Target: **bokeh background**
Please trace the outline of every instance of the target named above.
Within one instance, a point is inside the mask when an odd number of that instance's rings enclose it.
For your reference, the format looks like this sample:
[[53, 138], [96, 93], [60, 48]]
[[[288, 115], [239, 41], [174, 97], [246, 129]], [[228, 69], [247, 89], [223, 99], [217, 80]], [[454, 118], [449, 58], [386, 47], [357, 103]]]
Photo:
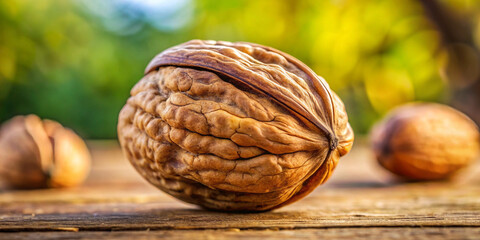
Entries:
[[108, 139], [116, 137], [116, 124], [118, 113], [128, 97], [130, 88], [142, 77], [145, 66], [154, 55], [171, 46], [193, 39], [207, 39], [233, 41], [249, 41], [277, 48], [298, 58], [327, 80], [331, 87], [344, 100], [351, 123], [357, 134], [366, 134], [374, 122], [395, 106], [411, 101], [433, 101], [451, 104], [479, 121], [480, 87], [480, 1], [474, 0], [292, 0], [286, 1], [274, 0], [230, 1], [208, 0], [120, 0], [104, 1], [82, 0], [0, 0], [0, 122], [15, 115], [32, 113], [59, 121], [88, 139]]

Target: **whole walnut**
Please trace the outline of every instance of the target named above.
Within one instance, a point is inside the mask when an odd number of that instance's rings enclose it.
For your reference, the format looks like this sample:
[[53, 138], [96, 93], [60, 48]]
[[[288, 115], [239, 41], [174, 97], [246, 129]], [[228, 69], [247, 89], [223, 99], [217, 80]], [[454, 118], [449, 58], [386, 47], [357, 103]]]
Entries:
[[349, 151], [353, 143], [353, 132], [349, 125], [343, 103], [323, 79], [298, 60], [280, 51], [253, 43], [193, 40], [166, 50], [155, 57], [146, 68], [145, 75], [131, 90], [131, 96], [119, 114], [118, 133], [119, 139], [126, 155], [138, 172], [151, 183], [167, 193], [182, 200], [211, 209], [225, 211], [263, 211], [279, 207], [295, 201], [310, 193], [316, 186], [326, 181], [334, 169], [340, 157]]
[[373, 149], [379, 163], [388, 170], [400, 176], [413, 180], [433, 180], [444, 179], [471, 163], [479, 153], [479, 134], [478, 129], [474, 122], [462, 113], [448, 106], [432, 103], [413, 103], [398, 108], [392, 111], [383, 122], [374, 127], [371, 137]]
[[59, 123], [49, 120], [42, 121], [38, 116], [32, 115], [26, 116], [17, 116], [4, 123], [0, 129], [0, 183], [6, 187], [20, 189], [27, 189], [51, 187], [67, 187], [76, 185], [82, 182], [88, 174], [90, 167], [90, 156], [87, 148], [83, 140], [72, 131], [63, 127]]

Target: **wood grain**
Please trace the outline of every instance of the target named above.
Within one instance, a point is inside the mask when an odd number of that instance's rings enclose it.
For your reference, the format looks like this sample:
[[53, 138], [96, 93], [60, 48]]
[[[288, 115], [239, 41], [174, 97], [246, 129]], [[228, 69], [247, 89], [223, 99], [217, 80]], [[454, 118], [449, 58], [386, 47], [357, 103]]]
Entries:
[[299, 239], [322, 236], [331, 239], [363, 237], [361, 238], [385, 239], [404, 238], [420, 236], [436, 239], [474, 238], [480, 231], [480, 164], [468, 168], [449, 181], [424, 183], [418, 182], [400, 182], [382, 169], [374, 162], [369, 150], [361, 143], [354, 148], [351, 154], [341, 161], [331, 180], [325, 185], [320, 187], [309, 196], [295, 204], [271, 212], [244, 214], [206, 211], [178, 201], [146, 183], [134, 170], [124, 158], [117, 145], [110, 142], [95, 142], [90, 144], [94, 160], [93, 170], [84, 186], [67, 189], [46, 189], [27, 191], [0, 190], [0, 232], [0, 238], [6, 239], [71, 238], [75, 239], [90, 238], [151, 238], [161, 236], [169, 236], [174, 239], [190, 238], [189, 236], [208, 239], [213, 237], [223, 239], [295, 238]]
[[180, 239], [247, 239], [251, 240], [278, 239], [327, 239], [331, 240], [362, 239], [377, 239], [381, 240], [398, 239], [422, 239], [437, 240], [478, 239], [480, 232], [480, 228], [392, 228], [344, 228], [310, 229], [282, 230], [275, 229], [262, 231], [233, 229], [221, 230], [185, 230], [167, 231], [163, 230], [157, 231], [148, 230], [142, 231], [123, 231], [101, 232], [33, 232], [11, 233], [0, 233], [0, 239], [7, 239], [11, 240], [22, 239], [96, 239], [100, 240], [105, 239], [156, 239], [161, 238], [173, 240]]

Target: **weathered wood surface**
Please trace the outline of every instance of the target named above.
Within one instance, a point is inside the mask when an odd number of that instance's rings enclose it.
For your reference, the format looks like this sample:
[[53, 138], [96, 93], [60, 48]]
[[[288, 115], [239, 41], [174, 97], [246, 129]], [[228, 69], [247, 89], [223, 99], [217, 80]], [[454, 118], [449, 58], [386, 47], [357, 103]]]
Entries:
[[280, 240], [291, 239], [324, 239], [333, 240], [368, 239], [376, 240], [395, 239], [403, 240], [410, 239], [447, 240], [470, 239], [477, 240], [480, 233], [480, 228], [463, 228], [459, 227], [447, 228], [389, 228], [336, 228], [314, 229], [282, 230], [261, 230], [263, 231], [233, 229], [223, 230], [177, 230], [173, 231], [165, 230], [154, 231], [150, 230], [140, 231], [114, 231], [108, 232], [104, 231], [74, 232], [44, 232], [0, 233], [1, 237], [12, 240], [21, 239], [31, 239], [31, 240], [48, 238], [55, 239], [96, 239], [100, 240], [105, 239], [169, 239], [173, 240], [220, 239], [242, 239], [255, 240], [276, 239]]
[[413, 237], [427, 237], [431, 239], [441, 239], [478, 238], [480, 231], [480, 163], [467, 169], [450, 181], [425, 183], [402, 183], [377, 166], [364, 143], [357, 144], [351, 154], [342, 159], [331, 179], [305, 199], [272, 212], [249, 214], [211, 212], [180, 202], [151, 186], [140, 177], [123, 157], [116, 144], [96, 142], [91, 144], [94, 162], [91, 174], [84, 186], [68, 189], [49, 189], [29, 191], [14, 191], [0, 190], [0, 239], [72, 238], [77, 239], [135, 238], [166, 237], [176, 239], [203, 238], [246, 239], [263, 239], [306, 238], [321, 237], [331, 239], [371, 238], [376, 239], [403, 239]]

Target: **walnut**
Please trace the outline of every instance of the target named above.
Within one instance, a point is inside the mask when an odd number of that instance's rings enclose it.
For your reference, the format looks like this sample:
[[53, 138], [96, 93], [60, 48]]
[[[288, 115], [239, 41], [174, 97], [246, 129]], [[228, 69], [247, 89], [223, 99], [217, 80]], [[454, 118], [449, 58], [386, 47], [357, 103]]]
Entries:
[[384, 121], [375, 126], [371, 136], [373, 150], [380, 164], [391, 172], [411, 180], [434, 180], [447, 178], [473, 161], [479, 152], [479, 133], [476, 124], [466, 116], [458, 111], [445, 105], [430, 103], [414, 103], [400, 107], [391, 112]]
[[155, 57], [146, 68], [145, 75], [131, 90], [131, 96], [120, 113], [118, 127], [119, 140], [127, 157], [139, 173], [151, 183], [167, 193], [182, 200], [211, 209], [225, 211], [262, 211], [277, 208], [295, 201], [310, 193], [316, 186], [326, 181], [334, 169], [340, 157], [349, 151], [353, 143], [353, 134], [342, 102], [323, 79], [298, 60], [280, 51], [256, 44], [193, 40], [166, 50]]
[[67, 187], [76, 185], [82, 182], [86, 177], [90, 168], [90, 156], [87, 148], [83, 140], [72, 131], [63, 127], [59, 123], [49, 120], [42, 121], [40, 118], [34, 115], [17, 116], [2, 125], [0, 129], [0, 182], [8, 188], [26, 189], [50, 187]]

